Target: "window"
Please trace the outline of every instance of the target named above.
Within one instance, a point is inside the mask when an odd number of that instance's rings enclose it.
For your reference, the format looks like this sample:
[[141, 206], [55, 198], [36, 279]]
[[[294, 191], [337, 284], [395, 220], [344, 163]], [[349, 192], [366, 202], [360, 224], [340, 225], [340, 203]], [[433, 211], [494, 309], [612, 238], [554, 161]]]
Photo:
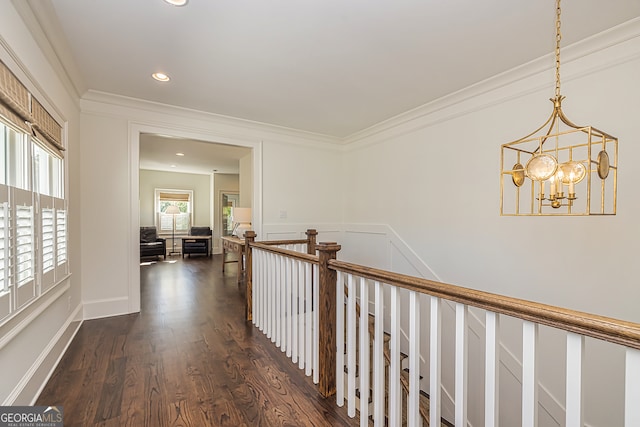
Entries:
[[29, 179], [30, 171], [29, 165], [30, 161], [29, 144], [28, 138], [26, 134], [18, 132], [10, 128], [5, 126], [5, 149], [7, 153], [6, 159], [7, 181], [8, 185], [17, 188], [27, 190], [31, 190], [31, 184]]
[[50, 208], [43, 208], [41, 216], [42, 220], [42, 273], [44, 274], [54, 269], [54, 210]]
[[5, 321], [68, 276], [67, 248], [67, 214], [64, 196], [64, 166], [62, 128], [46, 109], [8, 69], [0, 60], [0, 158], [0, 323]]
[[34, 191], [42, 195], [58, 197], [62, 197], [62, 184], [61, 180], [62, 176], [61, 171], [61, 167], [62, 159], [47, 149], [45, 144], [35, 140], [33, 157], [34, 163]]
[[[171, 234], [174, 230], [174, 219], [175, 221], [175, 234], [188, 234], [192, 223], [192, 213], [193, 191], [189, 190], [160, 190], [156, 189], [156, 198], [157, 226], [160, 234]], [[177, 206], [181, 213], [173, 215], [165, 213], [169, 206]]]

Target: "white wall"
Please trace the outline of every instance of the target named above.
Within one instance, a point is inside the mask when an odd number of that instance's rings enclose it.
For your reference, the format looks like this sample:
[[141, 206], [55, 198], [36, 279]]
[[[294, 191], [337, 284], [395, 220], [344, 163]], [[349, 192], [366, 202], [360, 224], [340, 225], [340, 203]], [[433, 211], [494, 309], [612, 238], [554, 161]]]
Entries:
[[[263, 223], [267, 220], [276, 222], [277, 206], [290, 205], [290, 219], [316, 223], [340, 217], [340, 209], [335, 200], [341, 200], [340, 171], [336, 169], [340, 153], [338, 145], [330, 139], [299, 132], [167, 106], [90, 91], [81, 99], [83, 148], [82, 157], [82, 205], [85, 230], [92, 230], [83, 235], [83, 297], [85, 301], [85, 317], [90, 318], [139, 311], [139, 244], [138, 240], [139, 206], [138, 150], [140, 133], [153, 133], [247, 147], [252, 149], [253, 193], [252, 203], [254, 227], [261, 239]], [[263, 199], [266, 208], [263, 220]], [[104, 227], [108, 220], [109, 228]]]
[[295, 238], [308, 228], [314, 228], [327, 230], [321, 240], [325, 240], [337, 230], [334, 225], [342, 222], [343, 174], [340, 167], [342, 154], [336, 147], [328, 144], [317, 144], [313, 146], [287, 144], [280, 142], [272, 142], [264, 146], [264, 163], [272, 166], [263, 170], [263, 185], [270, 190], [268, 194], [265, 190], [263, 211], [265, 239]]
[[208, 226], [214, 228], [210, 221], [211, 211], [211, 202], [212, 192], [210, 175], [169, 172], [146, 170], [141, 169], [139, 173], [140, 181], [139, 187], [140, 207], [140, 225], [154, 225], [155, 209], [155, 202], [154, 197], [156, 189], [189, 190], [193, 191], [193, 226]]
[[[636, 259], [640, 251], [640, 228], [636, 222], [640, 204], [638, 169], [632, 166], [640, 154], [636, 122], [640, 112], [640, 20], [583, 44], [565, 49], [562, 93], [567, 97], [562, 107], [570, 119], [580, 124], [591, 124], [619, 137], [621, 158], [618, 179], [618, 211], [616, 216], [575, 218], [523, 217], [499, 217], [499, 177], [500, 145], [524, 136], [543, 123], [551, 113], [554, 75], [552, 58], [531, 64], [410, 113], [352, 138], [344, 159], [345, 223], [377, 223], [389, 226], [414, 253], [423, 271], [445, 282], [627, 320], [640, 323], [638, 278], [640, 266]], [[599, 344], [587, 342], [587, 392], [586, 421], [594, 426], [621, 425], [621, 361], [620, 350], [601, 350]], [[564, 347], [554, 333], [541, 332], [541, 381], [547, 401], [553, 397], [563, 404], [563, 368]], [[379, 235], [372, 231], [368, 239], [361, 229], [356, 240], [346, 232], [344, 246], [357, 243], [359, 260], [380, 258]], [[505, 321], [504, 343], [513, 355], [502, 353], [516, 371], [520, 357], [518, 325]], [[392, 270], [420, 275], [422, 271], [388, 255], [386, 262]], [[502, 409], [519, 408], [518, 393], [509, 393]], [[469, 410], [474, 425], [481, 425], [481, 410]], [[556, 414], [557, 401], [546, 404], [551, 414]], [[562, 424], [545, 414], [545, 425]], [[596, 392], [596, 384], [605, 386], [606, 393]], [[515, 425], [511, 418], [500, 424]]]
[[0, 404], [5, 405], [32, 405], [34, 400], [79, 326], [81, 317], [81, 268], [82, 262], [80, 240], [81, 221], [80, 198], [80, 166], [79, 113], [78, 100], [67, 81], [58, 79], [55, 68], [47, 60], [47, 52], [43, 51], [27, 26], [12, 2], [0, 2], [0, 58], [46, 107], [59, 122], [66, 124], [66, 191], [69, 201], [69, 263], [72, 276], [58, 284], [45, 295], [22, 311], [16, 316], [0, 325], [0, 364], [3, 368], [3, 377], [0, 383]]

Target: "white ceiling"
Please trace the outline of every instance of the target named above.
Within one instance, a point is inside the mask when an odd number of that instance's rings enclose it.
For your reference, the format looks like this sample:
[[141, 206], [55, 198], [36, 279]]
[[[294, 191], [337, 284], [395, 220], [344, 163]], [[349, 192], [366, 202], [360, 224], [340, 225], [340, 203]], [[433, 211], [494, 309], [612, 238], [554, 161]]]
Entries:
[[[221, 173], [230, 173], [235, 174], [239, 173], [239, 160], [252, 151], [248, 148], [220, 144], [149, 134], [141, 134], [140, 141], [140, 168], [143, 169], [202, 174]], [[182, 153], [184, 156], [179, 156], [175, 153]]]
[[[27, 0], [81, 95], [87, 90], [101, 91], [343, 138], [392, 117], [520, 65], [553, 52], [555, 40], [555, 0], [191, 0], [185, 7], [176, 7], [159, 0]], [[563, 47], [611, 27], [640, 16], [640, 0], [565, 0], [562, 4]], [[172, 81], [162, 85], [149, 76], [158, 70], [171, 75]], [[550, 88], [554, 77], [550, 71]]]

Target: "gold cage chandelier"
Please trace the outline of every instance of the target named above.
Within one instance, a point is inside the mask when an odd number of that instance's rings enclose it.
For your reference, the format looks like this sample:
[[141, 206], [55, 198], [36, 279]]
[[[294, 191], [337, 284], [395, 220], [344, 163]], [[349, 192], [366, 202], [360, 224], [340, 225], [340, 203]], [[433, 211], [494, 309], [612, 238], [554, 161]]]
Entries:
[[560, 93], [560, 65], [561, 15], [560, 0], [556, 4], [555, 97], [550, 99], [554, 105], [552, 114], [546, 122], [532, 133], [520, 139], [501, 145], [501, 184], [500, 213], [504, 216], [555, 216], [616, 215], [618, 139], [592, 126], [577, 126], [568, 119], [562, 111], [561, 104], [564, 97]]

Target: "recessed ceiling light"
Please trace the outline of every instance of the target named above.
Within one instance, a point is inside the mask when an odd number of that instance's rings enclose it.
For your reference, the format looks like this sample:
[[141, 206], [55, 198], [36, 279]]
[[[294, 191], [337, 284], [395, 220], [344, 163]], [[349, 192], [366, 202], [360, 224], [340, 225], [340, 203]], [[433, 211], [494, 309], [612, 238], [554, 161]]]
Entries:
[[188, 0], [164, 0], [165, 2], [175, 6], [183, 6], [187, 4]]
[[176, 156], [185, 156], [185, 154], [180, 152], [176, 153]]
[[160, 72], [155, 72], [157, 73], [153, 73], [152, 76], [155, 80], [162, 82], [167, 82], [171, 79], [170, 78], [169, 76], [165, 74]]
[[176, 165], [174, 164], [171, 165], [172, 168], [176, 168]]

